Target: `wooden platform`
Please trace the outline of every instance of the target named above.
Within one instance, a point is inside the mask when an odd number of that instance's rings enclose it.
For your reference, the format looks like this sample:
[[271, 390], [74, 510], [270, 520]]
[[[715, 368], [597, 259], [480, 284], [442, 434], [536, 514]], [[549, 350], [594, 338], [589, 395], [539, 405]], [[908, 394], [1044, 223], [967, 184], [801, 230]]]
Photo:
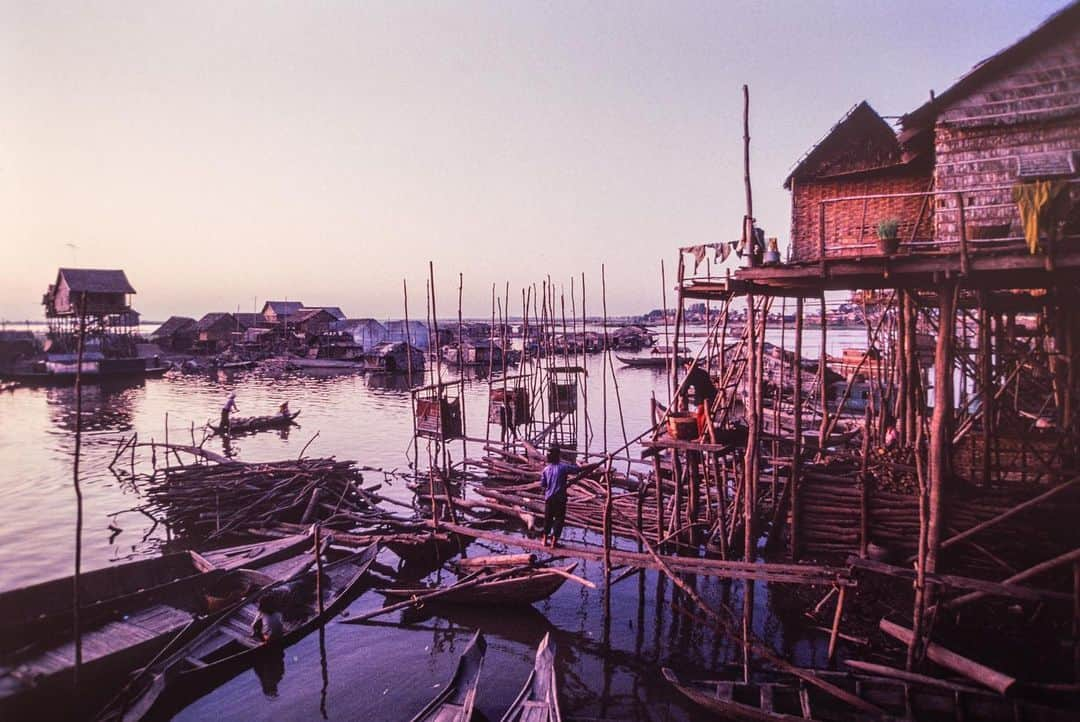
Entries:
[[1080, 275], [1080, 247], [1058, 251], [1051, 259], [1052, 270], [1047, 269], [1047, 256], [1040, 254], [1032, 255], [1023, 249], [970, 253], [965, 260], [959, 252], [925, 252], [887, 256], [840, 257], [772, 266], [740, 269], [733, 277], [714, 279], [690, 279], [683, 289], [684, 299], [717, 300], [733, 295], [755, 294], [785, 296], [820, 297], [824, 290], [843, 290], [905, 288], [933, 288], [946, 278], [963, 278], [963, 285], [968, 288], [997, 289], [1026, 288], [1066, 288], [1075, 285]]

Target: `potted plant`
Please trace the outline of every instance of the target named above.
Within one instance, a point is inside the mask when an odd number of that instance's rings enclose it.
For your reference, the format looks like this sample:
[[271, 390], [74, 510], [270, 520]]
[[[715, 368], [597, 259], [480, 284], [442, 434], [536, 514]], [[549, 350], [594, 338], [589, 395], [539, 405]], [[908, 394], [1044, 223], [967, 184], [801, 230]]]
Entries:
[[775, 265], [780, 263], [780, 253], [778, 247], [778, 239], [774, 237], [767, 238], [767, 249], [763, 256], [763, 265]]
[[894, 218], [891, 218], [880, 221], [877, 227], [878, 241], [878, 247], [881, 252], [886, 255], [891, 255], [897, 252], [899, 243], [898, 238], [899, 219]]

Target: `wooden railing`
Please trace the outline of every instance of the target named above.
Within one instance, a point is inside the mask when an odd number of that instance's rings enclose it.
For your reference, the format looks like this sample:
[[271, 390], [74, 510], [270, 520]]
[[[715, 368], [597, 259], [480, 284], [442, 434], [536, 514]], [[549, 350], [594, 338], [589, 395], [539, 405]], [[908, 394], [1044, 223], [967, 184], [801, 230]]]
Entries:
[[[1012, 200], [1012, 184], [947, 190], [885, 194], [868, 194], [825, 199], [818, 202], [817, 259], [845, 256], [880, 255], [877, 233], [877, 222], [893, 217], [899, 221], [898, 236], [900, 253], [931, 252], [960, 253], [962, 258], [969, 253], [987, 248], [1020, 247], [1024, 242], [1018, 208]], [[968, 230], [971, 225], [1008, 225], [1005, 232], [990, 238], [969, 238]], [[842, 204], [861, 203], [861, 210], [841, 209]], [[1074, 195], [1080, 179], [1066, 181]], [[850, 220], [842, 226], [844, 217]]]

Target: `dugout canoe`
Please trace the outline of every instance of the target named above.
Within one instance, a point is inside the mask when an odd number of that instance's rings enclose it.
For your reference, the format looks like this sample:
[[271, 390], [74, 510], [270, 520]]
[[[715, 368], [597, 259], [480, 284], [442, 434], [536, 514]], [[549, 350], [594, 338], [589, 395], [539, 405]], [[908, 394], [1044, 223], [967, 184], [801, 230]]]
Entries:
[[[182, 552], [91, 571], [80, 575], [80, 619], [83, 677], [102, 685], [152, 658], [175, 634], [209, 612], [215, 600], [230, 599], [262, 581], [264, 568], [294, 557], [311, 542], [306, 534], [268, 542], [219, 550], [205, 554]], [[70, 692], [75, 656], [73, 633], [73, 580], [70, 576], [0, 593], [0, 719], [34, 719], [48, 712], [48, 703]]]
[[294, 420], [300, 415], [301, 410], [286, 414], [276, 414], [267, 416], [247, 417], [239, 417], [230, 420], [229, 428], [225, 431], [220, 425], [206, 424], [216, 435], [232, 435], [255, 432], [263, 430], [288, 427], [294, 424]]
[[561, 713], [558, 698], [557, 682], [555, 674], [555, 656], [549, 633], [546, 633], [538, 646], [533, 669], [519, 694], [505, 714], [501, 718], [500, 722], [561, 722]]
[[486, 642], [481, 632], [477, 631], [472, 638], [459, 658], [454, 674], [446, 687], [413, 718], [410, 722], [468, 722], [472, 717], [478, 683], [486, 650]]
[[[567, 577], [558, 572], [543, 568], [528, 570], [519, 575], [484, 582], [456, 591], [450, 591], [431, 602], [442, 604], [492, 605], [528, 605], [551, 596], [565, 583]], [[388, 588], [378, 590], [383, 595], [394, 598], [405, 599], [431, 593], [438, 588], [414, 587], [412, 588]], [[559, 571], [570, 574], [578, 564], [574, 562], [562, 567], [556, 567]]]
[[[296, 642], [340, 612], [346, 605], [378, 553], [378, 544], [372, 544], [364, 549], [323, 565], [321, 584], [316, 579], [313, 554], [303, 567], [275, 577], [259, 590], [217, 616], [210, 625], [189, 641], [147, 667], [128, 693], [120, 697], [99, 719], [132, 722], [144, 719], [157, 709], [169, 705], [179, 697], [189, 701], [231, 678], [251, 665], [259, 653], [284, 648]], [[284, 605], [284, 632], [280, 638], [267, 642], [260, 641], [252, 634], [252, 625], [258, 613], [258, 603], [268, 595], [280, 595]], [[321, 591], [323, 605], [320, 613], [316, 591]]]
[[[1019, 719], [1041, 722], [1064, 722], [1075, 718], [1075, 711], [1067, 711], [1001, 696], [992, 692], [941, 680], [939, 686], [912, 683], [887, 677], [820, 670], [812, 670], [819, 676], [883, 710], [889, 720], [953, 720], [976, 719], [982, 722], [1014, 722]], [[665, 678], [681, 693], [719, 718], [744, 722], [843, 722], [864, 719], [865, 715], [818, 688], [788, 674], [771, 671], [764, 680], [746, 683], [738, 679], [684, 681], [672, 670], [666, 667], [661, 669]]]

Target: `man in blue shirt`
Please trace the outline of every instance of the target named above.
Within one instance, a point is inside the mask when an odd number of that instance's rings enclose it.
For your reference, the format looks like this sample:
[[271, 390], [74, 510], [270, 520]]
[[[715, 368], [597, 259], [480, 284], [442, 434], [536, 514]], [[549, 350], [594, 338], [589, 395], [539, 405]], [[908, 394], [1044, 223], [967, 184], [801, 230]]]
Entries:
[[550, 445], [547, 455], [547, 464], [541, 474], [540, 484], [545, 500], [545, 511], [543, 535], [544, 546], [556, 547], [565, 522], [567, 499], [567, 488], [573, 482], [598, 468], [604, 462], [599, 462], [581, 467], [561, 461], [561, 448], [558, 443]]

